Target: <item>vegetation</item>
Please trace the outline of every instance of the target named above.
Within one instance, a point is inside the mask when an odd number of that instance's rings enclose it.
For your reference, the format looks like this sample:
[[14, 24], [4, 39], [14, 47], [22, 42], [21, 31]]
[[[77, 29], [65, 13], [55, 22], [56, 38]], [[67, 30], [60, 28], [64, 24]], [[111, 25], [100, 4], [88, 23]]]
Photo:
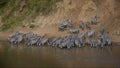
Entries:
[[[55, 9], [55, 6], [54, 6], [56, 2], [60, 1], [62, 0], [1, 0], [0, 3], [0, 14], [2, 18], [2, 25], [0, 26], [0, 30], [4, 31], [11, 28], [13, 29], [18, 26], [22, 25], [22, 21], [26, 19], [30, 19], [35, 18], [38, 14], [47, 15], [53, 10]], [[31, 26], [32, 29], [34, 26]]]
[[0, 0], [0, 9], [6, 5], [7, 1], [8, 0]]
[[29, 28], [35, 28], [36, 25], [32, 23], [30, 23], [29, 26]]

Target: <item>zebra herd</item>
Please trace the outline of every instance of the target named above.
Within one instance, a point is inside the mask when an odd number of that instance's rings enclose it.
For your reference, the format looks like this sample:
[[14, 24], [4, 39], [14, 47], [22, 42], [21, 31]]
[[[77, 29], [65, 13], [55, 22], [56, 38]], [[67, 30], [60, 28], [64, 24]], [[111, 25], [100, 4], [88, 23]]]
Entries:
[[[81, 20], [79, 23], [79, 28], [73, 28], [73, 24], [71, 20], [69, 19], [59, 24], [58, 29], [60, 31], [69, 30], [69, 31], [71, 34], [67, 36], [61, 37], [53, 37], [49, 38], [46, 36], [37, 36], [39, 35], [32, 33], [34, 32], [30, 32], [25, 34], [17, 31], [16, 33], [11, 36], [8, 37], [8, 41], [12, 44], [10, 45], [18, 45], [22, 43], [22, 44], [24, 43], [25, 45], [32, 46], [45, 46], [45, 45], [54, 47], [65, 48], [80, 47], [88, 46], [93, 47], [98, 47], [96, 46], [103, 47], [104, 47], [108, 45], [112, 45], [112, 39], [108, 36], [107, 32], [105, 32], [104, 26], [102, 23], [99, 29], [99, 32], [97, 36], [94, 35], [96, 35], [95, 30], [91, 28], [93, 24], [94, 25], [97, 24], [97, 20], [99, 19], [99, 16], [94, 16], [96, 17], [92, 18], [91, 22], [87, 22], [85, 23]], [[87, 32], [84, 32], [80, 33], [79, 31], [80, 29], [84, 31], [85, 29], [85, 27], [89, 29]]]

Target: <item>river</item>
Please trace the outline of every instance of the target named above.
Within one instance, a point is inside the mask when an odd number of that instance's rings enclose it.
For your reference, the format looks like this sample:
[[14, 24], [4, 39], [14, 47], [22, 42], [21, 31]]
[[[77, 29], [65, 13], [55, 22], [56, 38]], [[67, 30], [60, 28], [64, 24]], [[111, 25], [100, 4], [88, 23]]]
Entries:
[[40, 47], [34, 46], [30, 47], [20, 44], [22, 45], [17, 46], [15, 45], [13, 46], [5, 42], [1, 41], [0, 42], [0, 68], [78, 68], [82, 67], [87, 68], [93, 67], [98, 68], [109, 68], [107, 67], [114, 68], [120, 68], [120, 43], [115, 43], [111, 46], [108, 46], [104, 48], [96, 47], [98, 48], [92, 48], [87, 46], [82, 48], [76, 48], [66, 49], [62, 49], [55, 47], [44, 46]]

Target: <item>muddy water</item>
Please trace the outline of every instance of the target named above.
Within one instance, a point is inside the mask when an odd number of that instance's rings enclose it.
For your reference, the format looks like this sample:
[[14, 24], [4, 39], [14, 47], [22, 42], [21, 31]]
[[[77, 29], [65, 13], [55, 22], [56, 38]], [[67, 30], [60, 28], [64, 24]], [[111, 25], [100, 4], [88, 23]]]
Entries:
[[119, 43], [115, 44], [114, 45], [110, 47], [100, 48], [99, 47], [95, 48], [86, 47], [82, 48], [63, 49], [48, 47], [50, 46], [34, 47], [20, 46], [12, 46], [5, 42], [0, 42], [0, 68], [32, 68], [30, 67], [37, 68], [59, 68], [75, 68], [84, 67], [89, 68], [91, 67], [102, 68], [100, 67], [105, 68], [109, 67], [114, 68], [120, 68], [120, 45]]

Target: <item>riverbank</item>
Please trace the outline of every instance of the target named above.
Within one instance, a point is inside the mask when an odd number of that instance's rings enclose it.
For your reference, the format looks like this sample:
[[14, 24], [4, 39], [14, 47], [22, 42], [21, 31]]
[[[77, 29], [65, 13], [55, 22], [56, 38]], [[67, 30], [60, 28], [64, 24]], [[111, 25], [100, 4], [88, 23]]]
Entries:
[[[20, 27], [16, 29], [3, 32], [0, 33], [0, 40], [5, 40], [3, 41], [7, 40], [7, 37], [14, 34], [16, 31], [19, 31], [23, 33], [27, 33], [32, 32], [38, 35], [39, 36], [44, 36], [44, 35], [48, 37], [64, 37], [62, 36], [70, 35], [70, 32], [67, 30], [63, 31], [59, 31], [58, 29], [58, 25], [51, 25], [53, 26], [49, 26], [42, 28], [37, 28], [33, 29], [27, 28], [22, 28]], [[114, 31], [115, 32], [110, 31], [112, 32], [108, 32], [108, 36], [113, 39], [111, 40], [114, 42], [120, 42], [120, 35], [119, 35]], [[80, 29], [80, 33], [84, 33], [83, 32], [85, 33], [85, 31], [81, 31]], [[99, 32], [97, 31], [96, 31], [96, 34]], [[96, 36], [97, 36], [97, 35], [96, 35]]]

